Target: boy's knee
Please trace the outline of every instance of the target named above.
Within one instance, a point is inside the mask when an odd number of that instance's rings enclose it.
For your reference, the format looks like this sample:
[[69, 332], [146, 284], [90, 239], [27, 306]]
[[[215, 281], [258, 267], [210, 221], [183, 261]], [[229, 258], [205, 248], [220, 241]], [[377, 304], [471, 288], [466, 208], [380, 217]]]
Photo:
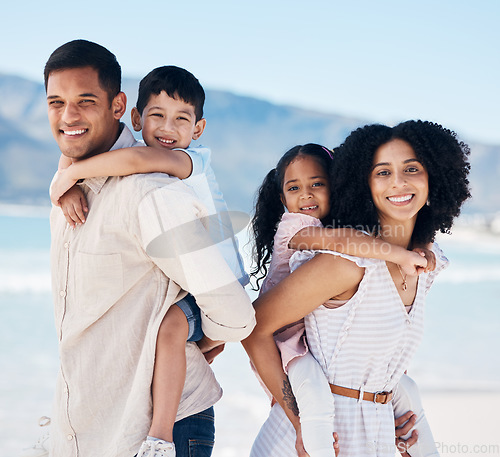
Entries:
[[187, 340], [189, 328], [186, 316], [180, 308], [174, 304], [170, 307], [160, 325], [158, 332], [158, 340], [184, 338]]

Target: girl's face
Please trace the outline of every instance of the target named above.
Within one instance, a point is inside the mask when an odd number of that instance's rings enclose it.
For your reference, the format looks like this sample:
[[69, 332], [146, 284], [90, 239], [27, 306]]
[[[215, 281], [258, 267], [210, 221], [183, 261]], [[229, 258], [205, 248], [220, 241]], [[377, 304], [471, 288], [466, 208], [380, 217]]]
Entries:
[[372, 169], [369, 179], [369, 185], [374, 203], [381, 223], [404, 222], [416, 219], [419, 210], [425, 205], [428, 198], [428, 174], [422, 163], [418, 160], [413, 149], [406, 141], [394, 139], [378, 148], [374, 156]]
[[284, 176], [283, 192], [282, 201], [290, 213], [303, 213], [321, 219], [328, 215], [330, 208], [330, 191], [327, 173], [314, 157], [305, 155], [296, 158], [290, 163], [286, 169]]

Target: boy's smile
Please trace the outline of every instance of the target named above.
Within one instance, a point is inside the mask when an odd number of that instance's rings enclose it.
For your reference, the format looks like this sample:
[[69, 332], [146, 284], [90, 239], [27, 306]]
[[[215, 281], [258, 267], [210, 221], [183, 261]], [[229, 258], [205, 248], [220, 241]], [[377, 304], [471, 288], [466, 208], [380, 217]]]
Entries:
[[161, 147], [169, 149], [180, 148], [184, 149], [188, 148], [192, 140], [198, 139], [201, 135], [205, 127], [206, 122], [204, 118], [196, 121], [195, 109], [193, 105], [185, 102], [179, 98], [173, 98], [169, 96], [163, 90], [159, 95], [151, 95], [141, 115], [135, 107], [132, 111], [132, 123], [135, 130], [139, 132], [142, 128], [142, 135], [146, 144], [151, 147]]

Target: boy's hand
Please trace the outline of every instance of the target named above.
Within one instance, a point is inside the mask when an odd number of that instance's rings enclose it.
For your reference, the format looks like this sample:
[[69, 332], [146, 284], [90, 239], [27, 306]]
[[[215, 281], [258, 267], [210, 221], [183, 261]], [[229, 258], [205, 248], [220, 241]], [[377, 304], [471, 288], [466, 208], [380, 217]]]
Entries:
[[426, 273], [434, 270], [436, 266], [436, 257], [434, 253], [434, 252], [427, 248], [416, 248], [412, 250], [424, 257], [427, 261], [427, 265], [425, 269], [424, 270]]
[[419, 253], [415, 251], [402, 250], [402, 251], [395, 263], [399, 264], [403, 273], [407, 275], [414, 276], [426, 271], [427, 265], [427, 259], [424, 255]]
[[59, 199], [59, 205], [61, 208], [66, 219], [70, 226], [74, 228], [78, 224], [84, 224], [86, 216], [88, 212], [87, 202], [82, 190], [77, 186], [73, 186], [63, 195]]
[[62, 169], [57, 172], [53, 181], [51, 185], [50, 192], [50, 197], [53, 204], [60, 207], [60, 199], [69, 189], [75, 185], [77, 180], [72, 178], [68, 172], [69, 168], [65, 168], [67, 169]]

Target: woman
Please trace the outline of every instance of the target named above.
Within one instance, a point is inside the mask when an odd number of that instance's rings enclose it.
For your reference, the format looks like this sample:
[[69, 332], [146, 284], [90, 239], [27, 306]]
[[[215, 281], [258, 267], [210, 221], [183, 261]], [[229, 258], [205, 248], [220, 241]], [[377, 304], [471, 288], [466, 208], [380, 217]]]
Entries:
[[[394, 420], [390, 400], [392, 391], [407, 368], [422, 336], [424, 299], [437, 273], [445, 267], [447, 262], [438, 247], [433, 247], [438, 262], [435, 271], [417, 276], [406, 276], [398, 264], [336, 254], [331, 252], [297, 252], [290, 261], [293, 273], [256, 301], [257, 327], [244, 345], [261, 378], [279, 403], [274, 406], [253, 447], [252, 457], [307, 455], [300, 446], [300, 421], [273, 337], [275, 331], [304, 317], [310, 350], [320, 364], [328, 379], [334, 400], [334, 428], [339, 436], [341, 456], [378, 455], [394, 455]], [[361, 227], [384, 240], [406, 248], [432, 242], [437, 231], [448, 232], [463, 203], [469, 196], [467, 176], [469, 169], [467, 161], [468, 147], [456, 140], [455, 134], [435, 124], [418, 121], [409, 121], [392, 128], [379, 125], [366, 126], [353, 132], [335, 152], [331, 183], [333, 199], [331, 216], [336, 225]], [[297, 451], [293, 448], [297, 436]]]

